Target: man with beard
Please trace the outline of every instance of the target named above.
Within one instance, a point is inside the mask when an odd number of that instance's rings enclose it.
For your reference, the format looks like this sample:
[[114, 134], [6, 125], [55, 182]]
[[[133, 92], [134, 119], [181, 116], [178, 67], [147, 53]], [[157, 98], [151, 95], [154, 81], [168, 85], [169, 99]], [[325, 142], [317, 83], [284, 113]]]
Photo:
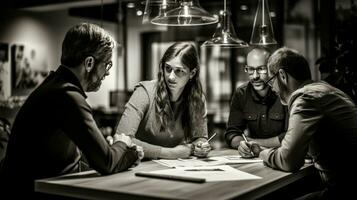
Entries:
[[17, 115], [12, 129], [4, 162], [1, 179], [3, 191], [16, 191], [20, 193], [11, 193], [12, 198], [18, 194], [28, 197], [34, 195], [34, 181], [38, 179], [56, 176], [81, 171], [82, 155], [86, 158], [90, 167], [102, 174], [110, 174], [126, 170], [142, 158], [142, 149], [132, 143], [130, 137], [123, 135], [114, 135], [109, 145], [99, 130], [93, 118], [90, 107], [86, 100], [86, 92], [91, 92], [99, 90], [103, 79], [107, 76], [112, 65], [111, 59], [115, 41], [105, 30], [93, 24], [81, 23], [71, 28], [66, 34], [62, 46], [61, 64], [56, 71], [51, 73], [35, 91], [29, 96]]
[[304, 57], [294, 50], [286, 48], [280, 48], [270, 58], [268, 62], [269, 74], [271, 78], [267, 81], [279, 95], [282, 103], [289, 106], [289, 121], [288, 130], [282, 142], [281, 147], [262, 150], [259, 145], [253, 142], [241, 142], [239, 149], [241, 156], [250, 157], [252, 152], [263, 159], [265, 164], [273, 168], [289, 172], [298, 170], [304, 163], [305, 154], [309, 154], [313, 158], [314, 166], [319, 172], [325, 187], [324, 190], [309, 194], [300, 199], [351, 199], [355, 194], [356, 185], [350, 182], [357, 179], [357, 162], [353, 161], [356, 155], [357, 137], [357, 109], [351, 98], [340, 90], [322, 81], [313, 82], [311, 79], [311, 72], [307, 61]]
[[265, 147], [273, 147], [280, 146], [280, 142], [285, 135], [286, 127], [286, 107], [281, 104], [277, 96], [265, 82], [268, 78], [268, 72], [266, 64], [269, 57], [269, 52], [262, 48], [254, 48], [247, 54], [247, 64], [245, 67], [245, 71], [249, 76], [249, 81], [236, 89], [232, 98], [229, 118], [225, 135], [226, 142], [231, 147], [237, 149], [240, 143], [245, 138], [241, 137], [245, 135], [248, 141], [254, 141]]

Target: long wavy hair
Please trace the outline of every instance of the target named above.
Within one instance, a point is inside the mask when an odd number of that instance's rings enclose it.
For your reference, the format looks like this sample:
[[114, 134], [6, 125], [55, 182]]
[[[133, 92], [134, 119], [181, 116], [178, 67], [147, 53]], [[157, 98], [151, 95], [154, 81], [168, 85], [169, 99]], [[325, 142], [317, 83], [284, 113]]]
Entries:
[[170, 105], [170, 99], [169, 92], [167, 84], [165, 80], [164, 71], [165, 63], [173, 59], [174, 58], [179, 57], [182, 64], [190, 69], [190, 71], [196, 68], [196, 72], [194, 76], [187, 83], [181, 95], [182, 101], [181, 105], [180, 105], [183, 110], [182, 121], [182, 125], [184, 129], [185, 133], [185, 140], [187, 141], [191, 139], [193, 135], [194, 129], [193, 122], [198, 122], [202, 120], [202, 115], [204, 112], [204, 95], [202, 91], [202, 86], [199, 77], [200, 69], [197, 51], [193, 43], [187, 42], [177, 42], [168, 48], [164, 54], [160, 62], [159, 67], [158, 78], [155, 103], [156, 103], [156, 116], [158, 120], [161, 124], [160, 131], [167, 131], [168, 125], [168, 121], [174, 119], [174, 116], [171, 116], [171, 113], [167, 112]]

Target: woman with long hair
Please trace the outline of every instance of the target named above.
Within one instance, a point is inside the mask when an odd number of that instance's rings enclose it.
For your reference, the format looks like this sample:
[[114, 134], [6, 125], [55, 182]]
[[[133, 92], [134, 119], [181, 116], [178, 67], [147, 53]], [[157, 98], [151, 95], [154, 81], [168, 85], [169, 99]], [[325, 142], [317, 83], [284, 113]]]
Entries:
[[194, 45], [188, 42], [177, 42], [168, 48], [161, 59], [159, 66], [158, 79], [149, 81], [140, 82], [135, 88], [134, 92], [126, 106], [116, 131], [118, 133], [123, 133], [133, 137], [135, 143], [143, 147], [145, 157], [151, 159], [164, 158], [169, 159], [186, 158], [192, 155], [202, 157], [206, 156], [211, 148], [207, 141], [207, 130], [206, 103], [199, 77], [200, 68], [197, 51]]

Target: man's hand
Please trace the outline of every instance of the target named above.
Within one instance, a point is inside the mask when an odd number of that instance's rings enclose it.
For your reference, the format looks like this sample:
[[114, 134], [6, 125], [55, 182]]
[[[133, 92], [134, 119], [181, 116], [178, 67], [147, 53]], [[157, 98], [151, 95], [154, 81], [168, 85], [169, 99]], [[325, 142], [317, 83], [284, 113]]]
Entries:
[[106, 139], [110, 146], [119, 141], [120, 141], [124, 143], [128, 146], [128, 148], [134, 149], [136, 151], [138, 158], [135, 162], [132, 167], [139, 165], [139, 164], [144, 157], [144, 152], [142, 147], [137, 145], [134, 143], [132, 141], [131, 137], [128, 136], [123, 133], [119, 134], [117, 134], [117, 133], [112, 136], [107, 136]]
[[198, 138], [200, 139], [197, 139], [192, 143], [193, 147], [193, 152], [192, 152], [194, 156], [201, 157], [207, 157], [207, 156], [211, 149], [211, 147], [207, 140], [208, 139], [202, 138]]
[[256, 143], [253, 141], [245, 142], [247, 141], [241, 141], [239, 146], [238, 149], [239, 154], [243, 157], [248, 158], [254, 157], [258, 157], [260, 152], [263, 150], [260, 146], [260, 145]]
[[129, 147], [132, 147], [133, 146], [133, 142], [132, 142], [131, 138], [123, 133], [119, 134], [118, 135], [117, 133], [112, 136], [110, 136], [110, 135], [106, 137], [106, 139], [110, 146], [111, 145], [112, 145], [117, 142], [120, 141], [124, 143]]
[[113, 144], [119, 141], [123, 142], [124, 143], [129, 147], [133, 147], [135, 145], [132, 141], [131, 137], [128, 136], [123, 133], [119, 134], [117, 134], [117, 133], [113, 135]]
[[110, 135], [106, 137], [106, 140], [110, 146], [114, 143], [114, 140], [112, 136]]
[[135, 167], [140, 164], [141, 161], [144, 157], [144, 152], [142, 147], [135, 144], [134, 145], [134, 146], [130, 148], [134, 148], [136, 151], [138, 158], [135, 162], [132, 167]]

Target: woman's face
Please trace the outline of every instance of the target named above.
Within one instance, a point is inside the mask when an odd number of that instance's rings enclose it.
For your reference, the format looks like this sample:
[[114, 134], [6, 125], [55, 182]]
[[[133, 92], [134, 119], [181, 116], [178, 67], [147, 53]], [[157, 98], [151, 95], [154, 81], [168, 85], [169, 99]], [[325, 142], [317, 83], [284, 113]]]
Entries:
[[187, 67], [182, 64], [180, 58], [176, 57], [166, 62], [164, 68], [164, 75], [167, 86], [170, 92], [171, 97], [171, 101], [176, 101], [180, 96], [185, 86], [190, 79], [194, 76], [195, 72], [195, 70], [191, 70]]

